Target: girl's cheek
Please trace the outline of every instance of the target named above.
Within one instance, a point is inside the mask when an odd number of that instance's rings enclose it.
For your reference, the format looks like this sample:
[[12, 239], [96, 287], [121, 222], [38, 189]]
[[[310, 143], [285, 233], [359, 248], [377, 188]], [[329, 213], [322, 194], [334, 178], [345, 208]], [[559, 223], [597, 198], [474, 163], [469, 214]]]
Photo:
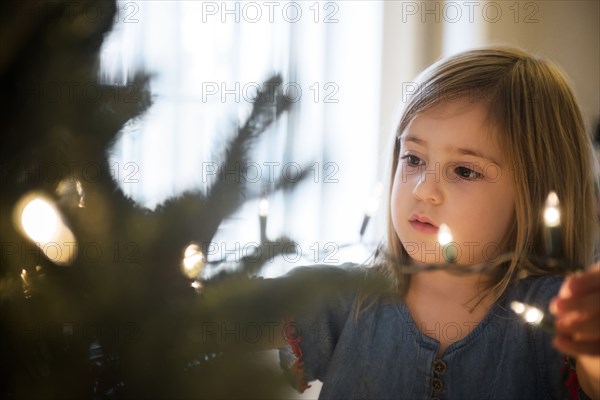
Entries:
[[395, 183], [404, 187], [408, 185], [414, 186], [418, 182], [420, 178], [420, 173], [415, 167], [405, 166], [398, 169], [398, 172], [395, 178]]

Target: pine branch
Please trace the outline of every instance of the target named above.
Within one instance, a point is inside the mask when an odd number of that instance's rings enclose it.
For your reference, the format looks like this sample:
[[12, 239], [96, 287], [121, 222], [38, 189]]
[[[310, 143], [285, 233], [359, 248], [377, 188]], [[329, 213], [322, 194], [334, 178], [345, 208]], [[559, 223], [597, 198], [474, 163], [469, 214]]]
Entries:
[[[280, 76], [276, 75], [265, 82], [263, 86], [265, 90], [259, 92], [254, 102], [250, 116], [238, 130], [236, 135], [226, 148], [224, 160], [217, 172], [218, 179], [210, 188], [206, 196], [196, 193], [187, 193], [179, 199], [175, 199], [166, 203], [164, 207], [160, 208], [161, 219], [168, 226], [181, 228], [186, 220], [198, 221], [198, 224], [191, 225], [185, 233], [188, 240], [195, 240], [203, 243], [210, 242], [224, 218], [236, 211], [249, 197], [251, 192], [245, 183], [237, 177], [223, 172], [234, 170], [244, 170], [249, 161], [249, 150], [259, 135], [263, 132], [284, 112], [290, 108], [291, 102], [283, 93], [281, 86], [282, 80]], [[277, 187], [284, 189], [291, 189], [292, 182], [280, 182]], [[191, 213], [181, 212], [184, 208]]]

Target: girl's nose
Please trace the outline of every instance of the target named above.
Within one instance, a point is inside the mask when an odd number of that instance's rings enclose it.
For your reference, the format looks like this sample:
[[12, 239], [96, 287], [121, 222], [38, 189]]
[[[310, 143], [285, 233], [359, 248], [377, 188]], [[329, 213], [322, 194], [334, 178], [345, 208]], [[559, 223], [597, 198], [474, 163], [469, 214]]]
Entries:
[[443, 199], [442, 194], [440, 190], [441, 178], [439, 175], [432, 172], [425, 171], [421, 175], [418, 181], [412, 191], [413, 196], [417, 199], [423, 201], [429, 202], [435, 205], [440, 204]]

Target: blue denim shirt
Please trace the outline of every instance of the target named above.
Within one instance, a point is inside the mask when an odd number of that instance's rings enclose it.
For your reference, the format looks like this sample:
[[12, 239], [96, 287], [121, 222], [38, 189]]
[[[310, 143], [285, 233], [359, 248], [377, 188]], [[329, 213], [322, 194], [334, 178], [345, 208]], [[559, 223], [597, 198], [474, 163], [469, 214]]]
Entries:
[[[354, 314], [357, 291], [343, 288], [331, 288], [339, 292], [334, 301], [313, 314], [294, 319], [298, 341], [295, 357], [290, 346], [279, 351], [283, 369], [293, 366], [292, 370], [308, 382], [317, 378], [324, 383], [319, 398], [328, 399], [523, 399], [555, 399], [560, 397], [562, 357], [551, 345], [552, 335], [539, 328], [523, 322], [509, 307], [512, 300], [527, 302], [545, 311], [550, 300], [557, 292], [563, 279], [559, 277], [534, 277], [522, 280], [510, 287], [479, 324], [464, 338], [451, 344], [438, 359], [439, 342], [420, 331], [415, 324], [406, 305], [399, 301], [379, 303], [363, 312], [356, 321]], [[457, 325], [441, 327], [443, 333], [451, 337], [459, 329], [468, 329]], [[340, 274], [348, 273], [346, 268], [339, 268]]]

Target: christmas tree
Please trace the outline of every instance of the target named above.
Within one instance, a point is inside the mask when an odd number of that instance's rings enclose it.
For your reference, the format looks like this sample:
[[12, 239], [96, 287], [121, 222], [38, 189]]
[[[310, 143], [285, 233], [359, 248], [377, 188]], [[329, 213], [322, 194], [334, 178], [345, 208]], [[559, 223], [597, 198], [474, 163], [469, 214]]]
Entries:
[[[1, 158], [0, 350], [4, 373], [0, 377], [2, 398], [144, 398], [211, 398], [278, 397], [285, 380], [262, 361], [255, 350], [274, 346], [273, 335], [282, 335], [285, 317], [326, 299], [332, 285], [348, 286], [348, 280], [326, 270], [300, 274], [286, 279], [268, 280], [252, 279], [268, 259], [291, 247], [285, 237], [263, 244], [253, 253], [236, 260], [237, 268], [207, 280], [199, 279], [206, 262], [203, 255], [223, 220], [262, 191], [223, 175], [206, 192], [188, 192], [163, 204], [153, 211], [144, 209], [125, 196], [115, 181], [108, 162], [108, 152], [126, 123], [142, 116], [151, 104], [148, 76], [141, 71], [120, 86], [98, 83], [99, 49], [112, 26], [116, 10], [114, 1], [7, 1], [0, 3], [0, 96]], [[257, 93], [250, 116], [240, 125], [226, 149], [221, 169], [247, 164], [250, 145], [283, 113], [289, 111], [291, 103], [281, 91], [282, 77], [274, 76], [262, 86], [270, 90]], [[292, 182], [275, 182], [272, 190], [290, 190]], [[86, 13], [91, 6], [97, 11], [92, 21]]]

